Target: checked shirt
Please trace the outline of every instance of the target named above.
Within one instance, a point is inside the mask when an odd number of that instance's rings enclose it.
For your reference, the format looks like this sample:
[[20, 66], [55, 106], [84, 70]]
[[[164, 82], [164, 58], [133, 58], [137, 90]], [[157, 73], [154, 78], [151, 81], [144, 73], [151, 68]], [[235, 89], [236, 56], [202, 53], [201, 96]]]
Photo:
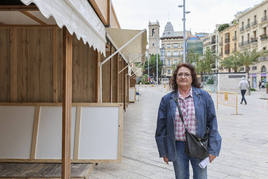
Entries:
[[179, 94], [178, 99], [178, 103], [180, 106], [184, 120], [184, 122], [185, 126], [183, 124], [180, 117], [179, 113], [178, 108], [176, 108], [176, 112], [175, 123], [174, 122], [175, 128], [175, 135], [176, 141], [185, 141], [185, 127], [186, 125], [186, 127], [190, 133], [195, 134], [196, 134], [196, 125], [195, 110], [193, 97], [192, 92], [192, 88], [191, 88], [188, 95], [184, 98], [178, 93]]

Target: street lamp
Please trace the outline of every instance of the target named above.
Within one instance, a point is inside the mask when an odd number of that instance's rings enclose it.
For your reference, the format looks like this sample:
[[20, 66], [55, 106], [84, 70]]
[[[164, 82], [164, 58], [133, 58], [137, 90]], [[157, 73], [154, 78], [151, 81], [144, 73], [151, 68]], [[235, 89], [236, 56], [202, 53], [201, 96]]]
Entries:
[[183, 8], [183, 20], [182, 18], [183, 24], [183, 36], [184, 42], [183, 49], [184, 53], [183, 58], [183, 63], [187, 62], [186, 61], [186, 39], [185, 24], [186, 19], [185, 14], [187, 14], [191, 12], [189, 11], [185, 11], [185, 0], [183, 0], [183, 5], [179, 5], [178, 7]]

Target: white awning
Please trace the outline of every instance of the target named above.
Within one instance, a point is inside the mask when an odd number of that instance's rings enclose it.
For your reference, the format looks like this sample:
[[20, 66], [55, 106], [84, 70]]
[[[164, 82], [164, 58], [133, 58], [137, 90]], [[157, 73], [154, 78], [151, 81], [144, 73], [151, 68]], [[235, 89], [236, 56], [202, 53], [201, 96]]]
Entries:
[[51, 15], [54, 18], [58, 26], [61, 28], [65, 26], [71, 34], [75, 33], [78, 39], [82, 39], [85, 44], [87, 43], [94, 48], [105, 55], [105, 46], [106, 42], [105, 33], [105, 28], [101, 21], [96, 14], [94, 10], [91, 6], [87, 0], [20, 0], [26, 5], [30, 5], [28, 4], [34, 3], [39, 9], [43, 16], [44, 16], [48, 19]]
[[143, 72], [142, 74], [142, 68], [140, 67], [133, 66], [132, 69], [133, 73], [138, 77], [142, 76]]
[[146, 30], [138, 30], [120, 29], [112, 28], [108, 28], [106, 29], [108, 38], [111, 40], [113, 44], [116, 48], [120, 48], [134, 37], [143, 31], [143, 33], [137, 37], [125, 47], [121, 50], [120, 51], [120, 52], [126, 61], [127, 63], [140, 62], [144, 62], [145, 60], [145, 54], [147, 42], [147, 35]]

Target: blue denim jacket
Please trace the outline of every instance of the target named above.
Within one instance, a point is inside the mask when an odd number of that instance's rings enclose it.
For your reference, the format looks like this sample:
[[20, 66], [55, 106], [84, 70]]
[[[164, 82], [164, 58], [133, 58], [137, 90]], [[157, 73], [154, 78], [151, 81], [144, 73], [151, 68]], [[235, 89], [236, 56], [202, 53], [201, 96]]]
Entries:
[[[222, 139], [218, 131], [218, 128], [216, 116], [215, 109], [213, 101], [211, 97], [207, 92], [203, 90], [198, 88], [192, 87], [193, 97], [194, 103], [197, 128], [196, 135], [199, 137], [204, 137], [206, 130], [207, 125], [210, 129], [209, 140], [208, 153], [218, 157], [221, 147], [221, 143]], [[176, 105], [175, 101], [177, 97], [177, 93], [173, 91], [164, 96], [161, 101], [158, 112], [157, 125], [155, 136], [156, 141], [160, 157], [168, 157], [169, 161], [175, 161], [176, 157], [175, 136], [174, 125], [176, 109]]]

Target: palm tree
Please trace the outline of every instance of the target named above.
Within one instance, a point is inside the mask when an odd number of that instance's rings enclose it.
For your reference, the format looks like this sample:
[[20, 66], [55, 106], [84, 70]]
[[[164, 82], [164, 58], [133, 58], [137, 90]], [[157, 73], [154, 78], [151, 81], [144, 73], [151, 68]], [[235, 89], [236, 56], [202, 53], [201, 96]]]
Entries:
[[229, 70], [228, 71], [230, 74], [232, 67], [233, 69], [233, 66], [232, 57], [230, 56], [225, 58], [220, 62], [221, 67]]
[[240, 58], [240, 53], [238, 52], [236, 52], [230, 56], [232, 56], [233, 67], [232, 67], [235, 73], [236, 72], [237, 72], [239, 67], [243, 66], [242, 65]]
[[228, 69], [228, 70], [230, 73], [232, 68], [234, 72], [237, 72], [239, 67], [243, 66], [242, 65], [240, 58], [240, 53], [238, 52], [235, 53], [225, 58], [221, 63], [221, 67]]
[[248, 75], [249, 78], [249, 70], [250, 70], [249, 66], [253, 64], [255, 62], [257, 62], [258, 58], [264, 53], [262, 52], [257, 52], [255, 48], [254, 50], [250, 52], [251, 51], [246, 51], [242, 53], [238, 54], [242, 66], [245, 66], [246, 70], [246, 72]]

